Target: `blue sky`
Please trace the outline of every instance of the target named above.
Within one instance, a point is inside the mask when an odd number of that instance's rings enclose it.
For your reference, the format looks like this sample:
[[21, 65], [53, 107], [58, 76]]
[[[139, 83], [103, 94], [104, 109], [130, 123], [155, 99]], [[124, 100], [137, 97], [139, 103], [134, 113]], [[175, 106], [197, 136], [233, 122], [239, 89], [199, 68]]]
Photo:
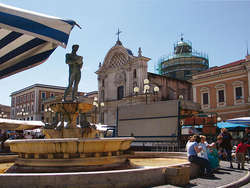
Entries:
[[66, 19], [72, 19], [82, 26], [82, 29], [75, 27], [71, 33], [68, 45], [66, 49], [59, 47], [56, 50], [45, 63], [34, 68], [0, 80], [1, 89], [0, 96], [0, 104], [10, 105], [10, 99], [9, 95], [13, 92], [36, 83], [63, 86], [67, 86], [68, 74], [68, 68], [65, 62], [65, 54], [71, 51], [72, 44], [80, 44], [78, 54], [83, 56], [84, 60], [84, 65], [82, 71], [82, 77], [79, 87], [79, 91], [89, 92], [97, 89], [97, 77], [95, 72], [98, 68], [98, 64], [103, 61], [108, 50], [115, 44], [117, 37], [115, 34], [119, 27], [122, 32], [120, 39], [125, 47], [131, 49], [136, 56], [139, 48], [137, 47], [142, 47], [142, 54], [147, 57], [152, 58], [148, 65], [150, 72], [154, 72], [154, 66], [162, 55], [167, 55], [173, 51], [173, 45], [180, 37], [182, 32], [184, 35], [184, 39], [191, 41], [194, 49], [208, 54], [210, 66], [218, 66], [245, 58], [247, 49], [246, 42], [250, 43], [250, 1], [239, 1], [191, 0], [180, 1], [174, 0], [109, 0], [59, 0], [0, 0], [1, 3], [58, 17]]

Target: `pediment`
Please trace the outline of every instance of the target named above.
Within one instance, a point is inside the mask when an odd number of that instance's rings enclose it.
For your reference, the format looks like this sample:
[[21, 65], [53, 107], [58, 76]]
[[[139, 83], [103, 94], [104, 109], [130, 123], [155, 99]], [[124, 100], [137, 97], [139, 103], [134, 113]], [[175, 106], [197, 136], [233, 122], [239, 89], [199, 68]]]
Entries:
[[133, 56], [129, 54], [128, 50], [122, 46], [120, 44], [119, 46], [115, 46], [111, 48], [105, 57], [104, 62], [101, 68], [101, 70], [106, 69], [104, 70], [110, 69], [114, 69], [121, 68], [125, 65], [129, 63], [130, 60]]

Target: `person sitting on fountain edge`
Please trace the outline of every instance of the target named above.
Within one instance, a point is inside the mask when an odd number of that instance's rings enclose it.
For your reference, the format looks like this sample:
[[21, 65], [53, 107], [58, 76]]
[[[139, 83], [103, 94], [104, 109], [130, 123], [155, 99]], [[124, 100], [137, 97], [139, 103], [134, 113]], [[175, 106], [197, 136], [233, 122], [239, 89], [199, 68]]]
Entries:
[[189, 141], [186, 146], [187, 150], [187, 152], [188, 160], [192, 163], [194, 163], [200, 166], [201, 172], [201, 176], [213, 176], [211, 166], [210, 168], [210, 164], [208, 160], [200, 157], [198, 157], [198, 152], [199, 154], [202, 150], [202, 147], [199, 147], [198, 143], [199, 143], [201, 139], [200, 139], [199, 135], [193, 135]]

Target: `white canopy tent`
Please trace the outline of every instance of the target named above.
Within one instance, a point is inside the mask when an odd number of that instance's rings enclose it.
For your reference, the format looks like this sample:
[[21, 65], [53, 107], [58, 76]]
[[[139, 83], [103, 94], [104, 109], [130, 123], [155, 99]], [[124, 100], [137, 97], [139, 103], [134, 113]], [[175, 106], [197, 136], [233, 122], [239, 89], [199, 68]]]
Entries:
[[44, 123], [41, 121], [32, 121], [16, 120], [6, 119], [0, 118], [0, 129], [11, 130], [29, 130], [39, 128], [44, 126]]
[[5, 5], [0, 3], [0, 79], [4, 78], [11, 75], [33, 67], [45, 62], [57, 47], [58, 45], [66, 48], [66, 47], [70, 33], [75, 24], [78, 26], [75, 21], [71, 20], [66, 20], [41, 14]]

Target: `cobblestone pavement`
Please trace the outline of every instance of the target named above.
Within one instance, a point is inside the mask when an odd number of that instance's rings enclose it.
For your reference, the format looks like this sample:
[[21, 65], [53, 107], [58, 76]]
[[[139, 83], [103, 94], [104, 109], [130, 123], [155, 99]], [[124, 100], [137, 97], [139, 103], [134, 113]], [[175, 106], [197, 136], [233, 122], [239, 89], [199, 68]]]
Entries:
[[[229, 168], [229, 162], [223, 161], [221, 161], [220, 164], [221, 167], [219, 171], [214, 174], [215, 176], [216, 177], [208, 178], [198, 178], [190, 180], [190, 183], [184, 187], [187, 188], [193, 188], [191, 187], [198, 188], [213, 188], [218, 187], [229, 184], [233, 182], [235, 182], [247, 175], [248, 171], [249, 170], [238, 170], [237, 168], [237, 164], [235, 163], [233, 163], [234, 169]], [[158, 186], [154, 188], [175, 188], [179, 186], [166, 185], [162, 185], [164, 186]], [[246, 185], [242, 186], [242, 188], [249, 188], [250, 186], [250, 182]], [[246, 169], [250, 169], [250, 164], [246, 164], [245, 167]]]

